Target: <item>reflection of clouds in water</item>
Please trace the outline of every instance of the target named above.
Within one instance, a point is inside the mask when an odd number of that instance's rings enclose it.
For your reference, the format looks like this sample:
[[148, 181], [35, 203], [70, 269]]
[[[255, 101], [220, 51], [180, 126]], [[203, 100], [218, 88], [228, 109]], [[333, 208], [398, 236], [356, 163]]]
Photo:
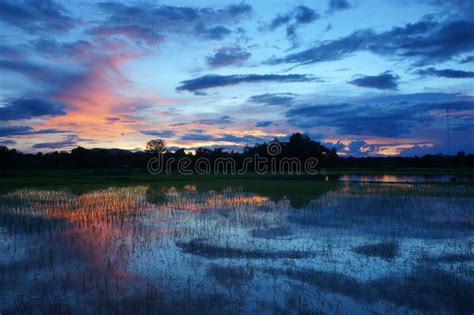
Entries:
[[[409, 273], [420, 262], [438, 265], [453, 277], [462, 277], [455, 284], [460, 285], [473, 280], [458, 272], [459, 264], [472, 264], [468, 240], [473, 236], [474, 188], [466, 185], [357, 184], [341, 183], [337, 188], [324, 194], [256, 193], [238, 186], [213, 188], [196, 185], [113, 187], [75, 194], [65, 190], [22, 189], [0, 196], [0, 246], [9, 258], [0, 260], [0, 269], [11, 274], [0, 278], [0, 292], [5, 297], [0, 309], [15, 309], [14, 297], [19, 295], [34, 296], [40, 285], [62, 297], [65, 292], [95, 309], [105, 297], [134, 309], [123, 301], [135, 300], [155, 311], [163, 307], [179, 312], [188, 310], [205, 311], [210, 298], [225, 302], [216, 305], [221, 310], [243, 304], [243, 310], [252, 310], [252, 302], [246, 296], [256, 296], [264, 309], [273, 309], [273, 299], [278, 300], [278, 308], [287, 309], [288, 296], [283, 293], [297, 290], [298, 294], [314, 294], [313, 284], [298, 277], [306, 270], [311, 270], [311, 275], [337, 281], [336, 274], [363, 283]], [[340, 304], [348, 310], [357, 303], [361, 308], [364, 302], [342, 290], [346, 300]], [[391, 296], [394, 292], [385, 292], [388, 303], [403, 304], [411, 301]], [[390, 253], [390, 260], [380, 244], [397, 244], [397, 250]], [[308, 282], [311, 287], [295, 286], [291, 281]], [[268, 277], [268, 267], [275, 269], [278, 277]], [[327, 304], [336, 303], [337, 297], [326, 296]], [[372, 294], [377, 299], [384, 299], [383, 291]], [[27, 281], [32, 273], [36, 275], [38, 282]], [[437, 258], [442, 251], [448, 259]], [[41, 303], [53, 303], [50, 297]], [[452, 310], [447, 304], [440, 309]], [[189, 300], [198, 303], [189, 307]], [[55, 286], [58, 280], [63, 286]]]

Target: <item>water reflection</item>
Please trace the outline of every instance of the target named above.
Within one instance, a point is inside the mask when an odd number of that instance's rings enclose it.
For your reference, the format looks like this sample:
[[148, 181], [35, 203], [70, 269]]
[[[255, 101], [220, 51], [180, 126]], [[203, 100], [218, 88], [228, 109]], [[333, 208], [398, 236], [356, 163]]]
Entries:
[[[474, 182], [474, 176], [466, 176], [444, 175], [358, 175], [352, 174], [350, 175], [341, 175], [333, 177], [338, 181], [343, 182], [364, 182], [387, 183], [435, 183], [458, 182]], [[327, 180], [329, 179], [327, 176]]]
[[[105, 312], [220, 313], [224, 311], [251, 313], [322, 311], [394, 312], [413, 311], [434, 312], [438, 311], [457, 312], [472, 310], [474, 303], [468, 298], [474, 294], [474, 257], [473, 253], [474, 219], [474, 186], [465, 185], [391, 184], [285, 182], [263, 182], [231, 184], [219, 182], [177, 185], [150, 185], [94, 189], [77, 194], [67, 190], [20, 189], [0, 196], [0, 250], [5, 254], [0, 259], [0, 312]], [[394, 284], [392, 289], [386, 287], [388, 282]]]

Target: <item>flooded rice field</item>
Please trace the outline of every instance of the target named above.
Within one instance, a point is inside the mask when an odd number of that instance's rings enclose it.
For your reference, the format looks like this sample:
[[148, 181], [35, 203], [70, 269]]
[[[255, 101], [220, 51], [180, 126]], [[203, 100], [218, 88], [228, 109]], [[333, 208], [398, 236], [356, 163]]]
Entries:
[[0, 314], [31, 313], [37, 314], [68, 313], [238, 314], [377, 313], [473, 313], [474, 306], [474, 186], [442, 184], [267, 181], [263, 180], [251, 183], [222, 181], [177, 184], [40, 189], [28, 188], [12, 190], [0, 196]]

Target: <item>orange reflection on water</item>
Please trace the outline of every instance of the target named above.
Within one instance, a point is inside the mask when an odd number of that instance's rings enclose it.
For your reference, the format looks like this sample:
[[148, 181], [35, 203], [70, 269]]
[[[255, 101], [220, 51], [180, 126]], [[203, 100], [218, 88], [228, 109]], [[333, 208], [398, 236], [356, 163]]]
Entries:
[[267, 203], [274, 205], [268, 197], [229, 191], [225, 192], [209, 192], [199, 193], [195, 185], [186, 185], [182, 191], [173, 186], [156, 189], [146, 186], [140, 186], [121, 188], [110, 188], [76, 195], [66, 191], [45, 191], [30, 189], [24, 189], [8, 194], [7, 198], [19, 201], [21, 205], [13, 210], [19, 216], [41, 218], [48, 222], [56, 221], [61, 224], [52, 226], [45, 225], [45, 229], [55, 232], [50, 242], [59, 251], [71, 251], [98, 272], [121, 278], [133, 276], [126, 270], [129, 260], [140, 252], [140, 246], [147, 246], [163, 236], [176, 233], [177, 227], [164, 225], [160, 227], [160, 222], [169, 222], [173, 220], [189, 218], [192, 212], [198, 212], [210, 209], [246, 209], [250, 216], [253, 209]]

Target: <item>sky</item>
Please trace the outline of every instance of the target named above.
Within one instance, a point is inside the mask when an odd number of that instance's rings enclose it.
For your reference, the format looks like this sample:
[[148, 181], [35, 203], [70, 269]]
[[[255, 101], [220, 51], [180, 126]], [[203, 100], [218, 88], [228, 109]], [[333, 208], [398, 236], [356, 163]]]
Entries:
[[0, 0], [0, 144], [26, 152], [45, 152], [71, 149], [78, 146], [143, 150], [147, 140], [164, 138], [170, 148], [222, 147], [229, 150], [277, 139], [284, 140], [294, 132], [301, 132], [346, 156], [420, 155], [441, 153], [474, 152], [474, 0], [409, 0], [233, 1], [121, 1], [107, 2], [85, 1], [20, 1]]

